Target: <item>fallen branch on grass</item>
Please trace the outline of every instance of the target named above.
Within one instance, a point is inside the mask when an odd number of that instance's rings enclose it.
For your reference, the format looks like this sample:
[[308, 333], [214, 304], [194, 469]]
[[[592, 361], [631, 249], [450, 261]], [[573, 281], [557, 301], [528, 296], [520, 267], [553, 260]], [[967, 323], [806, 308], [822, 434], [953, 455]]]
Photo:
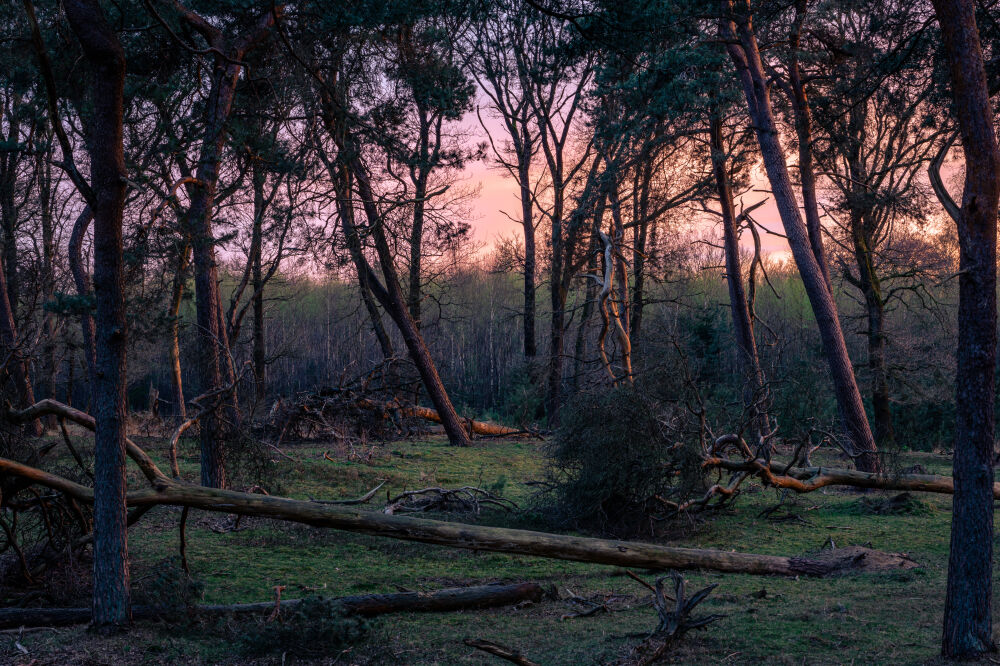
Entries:
[[[364, 398], [357, 401], [357, 406], [367, 409], [380, 411], [386, 413], [397, 411], [404, 417], [411, 418], [419, 418], [436, 423], [443, 423], [436, 410], [418, 405], [403, 405], [397, 401], [385, 402]], [[515, 436], [533, 434], [520, 429], [464, 418], [467, 427], [471, 434], [490, 436]]]
[[[704, 469], [728, 474], [728, 479], [711, 485], [700, 497], [680, 502], [673, 502], [661, 497], [656, 498], [675, 513], [725, 504], [738, 495], [741, 485], [749, 478], [759, 479], [764, 486], [782, 489], [801, 494], [832, 486], [843, 486], [867, 489], [954, 494], [954, 482], [951, 476], [916, 473], [875, 473], [846, 469], [813, 466], [797, 467], [803, 446], [797, 448], [790, 463], [782, 463], [768, 460], [764, 454], [771, 450], [763, 443], [754, 451], [740, 435], [727, 434], [710, 441], [703, 447], [701, 464]], [[993, 497], [1000, 500], [1000, 481], [993, 485]], [[727, 457], [727, 451], [735, 451], [735, 457]]]
[[483, 651], [518, 665], [519, 666], [540, 666], [536, 663], [525, 657], [519, 652], [493, 642], [479, 639], [473, 639], [467, 638], [462, 642], [466, 645]]
[[[331, 600], [346, 613], [368, 617], [400, 612], [445, 612], [489, 608], [527, 602], [540, 602], [544, 596], [543, 588], [537, 583], [529, 582], [520, 584], [475, 586], [443, 589], [433, 592], [413, 592], [348, 596]], [[43, 626], [64, 626], [91, 622], [91, 608], [0, 608], [0, 629]], [[275, 602], [226, 605], [202, 605], [190, 608], [166, 608], [155, 606], [135, 606], [132, 610], [133, 619], [174, 619], [191, 614], [212, 616], [219, 615], [260, 615], [274, 611], [278, 607]], [[302, 601], [297, 599], [280, 601], [281, 611], [292, 610]]]

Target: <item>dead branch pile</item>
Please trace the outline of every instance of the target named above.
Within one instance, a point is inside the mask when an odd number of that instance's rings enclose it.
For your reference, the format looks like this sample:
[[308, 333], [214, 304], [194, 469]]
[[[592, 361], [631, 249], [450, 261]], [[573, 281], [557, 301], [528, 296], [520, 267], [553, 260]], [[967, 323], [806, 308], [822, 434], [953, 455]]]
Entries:
[[[293, 398], [277, 401], [271, 410], [268, 421], [268, 430], [276, 434], [277, 446], [283, 441], [290, 439], [308, 440], [315, 439], [364, 442], [368, 439], [391, 440], [426, 434], [426, 422], [441, 423], [441, 418], [434, 409], [420, 406], [395, 397], [380, 399], [353, 389], [328, 388], [317, 392], [300, 394]], [[470, 436], [492, 437], [534, 435], [534, 433], [487, 422], [464, 419]]]

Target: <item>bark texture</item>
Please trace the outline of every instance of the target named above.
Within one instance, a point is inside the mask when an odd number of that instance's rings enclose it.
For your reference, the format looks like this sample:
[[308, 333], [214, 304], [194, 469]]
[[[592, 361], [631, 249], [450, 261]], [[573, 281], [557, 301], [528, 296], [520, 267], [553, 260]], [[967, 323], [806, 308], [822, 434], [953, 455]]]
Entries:
[[961, 207], [956, 221], [960, 245], [959, 318], [956, 388], [957, 417], [953, 465], [955, 489], [942, 644], [942, 654], [947, 657], [968, 658], [996, 650], [992, 635], [993, 466], [996, 341], [996, 250], [998, 202], [1000, 198], [1000, 158], [974, 4], [971, 0], [934, 0], [933, 4], [941, 27], [943, 43], [949, 66], [954, 113], [958, 121], [966, 163], [966, 172]]
[[130, 605], [126, 502], [126, 363], [127, 341], [122, 225], [126, 188], [126, 173], [123, 146], [123, 118], [126, 55], [97, 0], [66, 0], [63, 4], [71, 27], [81, 44], [91, 70], [92, 81], [90, 91], [92, 110], [86, 138], [90, 161], [94, 230], [94, 289], [96, 300], [96, 363], [94, 375], [95, 451], [93, 625], [98, 632], [110, 632], [130, 625]]

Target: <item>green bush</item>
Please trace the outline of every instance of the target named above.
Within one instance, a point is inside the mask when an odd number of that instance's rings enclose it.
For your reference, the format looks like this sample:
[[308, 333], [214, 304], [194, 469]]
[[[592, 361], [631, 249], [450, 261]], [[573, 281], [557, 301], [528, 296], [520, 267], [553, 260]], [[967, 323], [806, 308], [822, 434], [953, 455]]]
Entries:
[[670, 413], [639, 389], [631, 386], [609, 389], [598, 389], [580, 394], [565, 406], [560, 415], [561, 424], [548, 448], [551, 466], [550, 478], [554, 491], [554, 510], [558, 521], [574, 527], [586, 527], [618, 535], [630, 535], [650, 531], [650, 516], [667, 513], [665, 501], [678, 501], [705, 487], [697, 451], [694, 444], [673, 441], [668, 426]]
[[346, 614], [336, 601], [320, 596], [305, 597], [297, 605], [291, 616], [282, 621], [263, 622], [247, 627], [242, 627], [243, 633], [240, 640], [240, 646], [244, 655], [253, 656], [280, 653], [286, 653], [302, 657], [329, 656], [334, 652], [361, 640], [367, 635], [370, 626], [361, 618]]

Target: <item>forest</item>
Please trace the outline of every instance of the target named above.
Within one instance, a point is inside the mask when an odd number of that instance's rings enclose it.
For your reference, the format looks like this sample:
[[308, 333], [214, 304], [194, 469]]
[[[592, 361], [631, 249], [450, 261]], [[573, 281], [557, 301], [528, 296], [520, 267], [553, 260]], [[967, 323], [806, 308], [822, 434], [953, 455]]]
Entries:
[[997, 663], [992, 597], [997, 410], [997, 222], [1000, 211], [1000, 4], [995, 0], [300, 0], [9, 0], [0, 13], [0, 664], [684, 664]]

